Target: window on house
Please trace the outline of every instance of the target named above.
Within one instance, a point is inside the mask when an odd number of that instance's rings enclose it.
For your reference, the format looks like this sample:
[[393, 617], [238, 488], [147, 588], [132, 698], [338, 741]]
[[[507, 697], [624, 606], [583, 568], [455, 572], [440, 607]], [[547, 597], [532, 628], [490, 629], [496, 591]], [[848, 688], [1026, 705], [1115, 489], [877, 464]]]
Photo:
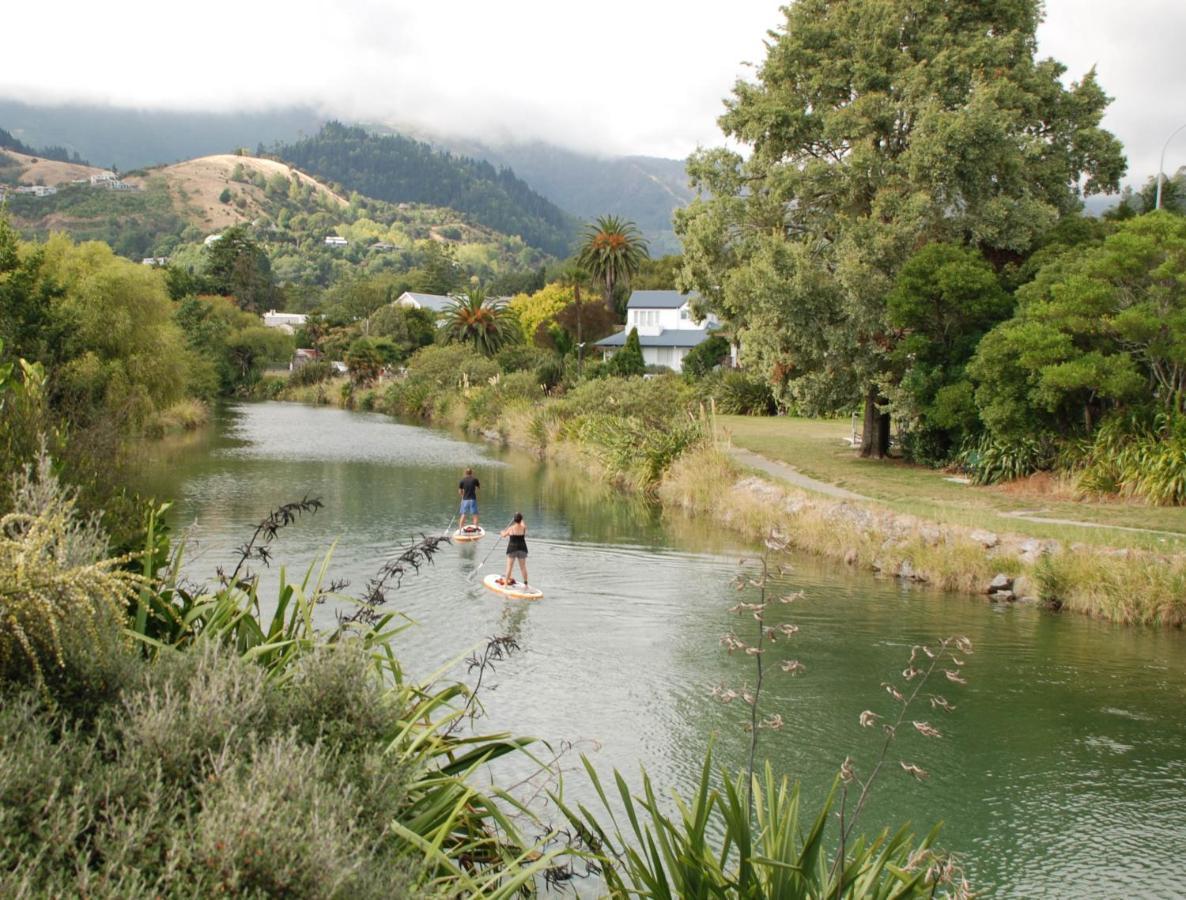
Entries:
[[680, 320], [685, 321], [689, 319], [689, 312], [687, 308], [682, 308], [680, 311]]

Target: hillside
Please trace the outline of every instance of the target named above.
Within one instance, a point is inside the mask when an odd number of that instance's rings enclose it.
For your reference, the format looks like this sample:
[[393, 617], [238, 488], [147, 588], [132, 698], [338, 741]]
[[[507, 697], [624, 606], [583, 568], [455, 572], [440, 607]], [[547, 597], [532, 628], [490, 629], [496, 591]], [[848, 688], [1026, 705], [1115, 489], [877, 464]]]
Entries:
[[578, 221], [529, 187], [509, 169], [497, 169], [492, 164], [434, 149], [431, 145], [398, 135], [377, 135], [360, 128], [330, 122], [315, 137], [273, 147], [274, 155], [319, 177], [341, 184], [346, 190], [394, 203], [418, 203], [448, 207], [471, 216], [476, 222], [506, 234], [519, 236], [529, 245], [560, 257], [569, 254], [578, 229]]
[[587, 221], [601, 215], [617, 215], [635, 222], [648, 240], [653, 257], [680, 252], [680, 246], [671, 226], [674, 210], [687, 204], [695, 196], [688, 184], [684, 160], [640, 156], [620, 157], [598, 157], [539, 142], [493, 146], [476, 143], [447, 142], [453, 149], [488, 161], [497, 166], [510, 167], [537, 191], [562, 208]]
[[[211, 232], [271, 214], [278, 190], [287, 196], [290, 192], [289, 182], [292, 178], [303, 188], [329, 203], [344, 207], [348, 201], [308, 175], [275, 160], [221, 153], [125, 176], [124, 180], [145, 190], [153, 179], [163, 179], [168, 185], [176, 207], [189, 223]], [[221, 202], [220, 197], [228, 189], [232, 195], [231, 202]], [[268, 181], [273, 185], [269, 195]], [[283, 180], [282, 187], [275, 179]]]
[[[453, 209], [410, 203], [395, 204], [355, 194], [348, 199], [309, 175], [275, 159], [223, 154], [125, 174], [122, 179], [131, 190], [114, 190], [66, 181], [54, 195], [41, 197], [14, 193], [7, 199], [7, 212], [16, 227], [29, 236], [43, 238], [53, 231], [66, 231], [79, 240], [102, 239], [127, 258], [168, 257], [184, 268], [200, 267], [204, 238], [235, 224], [247, 224], [270, 258], [280, 283], [323, 287], [345, 277], [379, 271], [405, 272], [435, 255], [446, 254], [460, 273], [486, 279], [511, 272], [536, 270], [548, 260], [544, 252], [527, 246], [519, 237], [502, 234]], [[15, 175], [32, 170], [23, 154], [7, 154], [14, 159], [9, 171]], [[327, 245], [324, 239], [332, 234], [346, 240], [345, 245]]]
[[7, 149], [0, 150], [0, 182], [30, 185], [40, 184], [54, 186], [82, 179], [87, 179], [104, 171], [95, 167], [78, 163], [43, 158]]

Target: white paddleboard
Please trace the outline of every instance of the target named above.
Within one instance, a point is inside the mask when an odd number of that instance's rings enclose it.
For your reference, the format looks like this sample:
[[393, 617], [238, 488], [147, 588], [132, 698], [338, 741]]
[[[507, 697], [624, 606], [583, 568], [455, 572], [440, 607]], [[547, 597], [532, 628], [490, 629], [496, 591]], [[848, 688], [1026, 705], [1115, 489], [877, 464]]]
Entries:
[[479, 526], [476, 530], [471, 531], [459, 529], [453, 532], [452, 537], [453, 541], [465, 542], [478, 540], [485, 536], [485, 530]]
[[543, 598], [543, 592], [536, 588], [526, 585], [521, 582], [516, 582], [510, 585], [503, 585], [498, 583], [499, 575], [493, 573], [486, 576], [483, 582], [485, 586], [492, 591], [512, 599], [539, 600]]

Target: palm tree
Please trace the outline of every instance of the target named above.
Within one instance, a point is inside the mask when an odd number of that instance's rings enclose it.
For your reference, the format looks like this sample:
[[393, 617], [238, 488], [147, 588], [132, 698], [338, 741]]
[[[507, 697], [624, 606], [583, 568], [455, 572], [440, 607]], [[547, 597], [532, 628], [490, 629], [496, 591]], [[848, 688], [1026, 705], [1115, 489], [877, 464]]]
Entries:
[[453, 296], [451, 304], [447, 307], [444, 328], [447, 337], [452, 342], [471, 343], [475, 349], [487, 356], [491, 356], [514, 338], [515, 321], [514, 316], [502, 300], [488, 297], [484, 289], [475, 285], [462, 293]]
[[649, 258], [648, 244], [634, 223], [615, 216], [603, 216], [587, 227], [583, 236], [583, 243], [577, 255], [577, 263], [601, 283], [604, 302], [612, 311], [614, 289], [620, 283], [629, 283], [630, 278], [638, 272], [644, 259]]

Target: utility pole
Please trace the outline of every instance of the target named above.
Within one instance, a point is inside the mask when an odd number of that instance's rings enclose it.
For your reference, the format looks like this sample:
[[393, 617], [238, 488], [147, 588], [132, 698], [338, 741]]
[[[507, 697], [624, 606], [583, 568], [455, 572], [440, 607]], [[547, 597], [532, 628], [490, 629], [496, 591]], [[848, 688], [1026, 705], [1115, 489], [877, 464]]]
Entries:
[[1186, 129], [1185, 123], [1170, 134], [1165, 143], [1162, 150], [1159, 165], [1155, 204], [1155, 211], [1161, 208], [1163, 182], [1164, 180], [1164, 163], [1166, 151], [1173, 138], [1182, 131]]

